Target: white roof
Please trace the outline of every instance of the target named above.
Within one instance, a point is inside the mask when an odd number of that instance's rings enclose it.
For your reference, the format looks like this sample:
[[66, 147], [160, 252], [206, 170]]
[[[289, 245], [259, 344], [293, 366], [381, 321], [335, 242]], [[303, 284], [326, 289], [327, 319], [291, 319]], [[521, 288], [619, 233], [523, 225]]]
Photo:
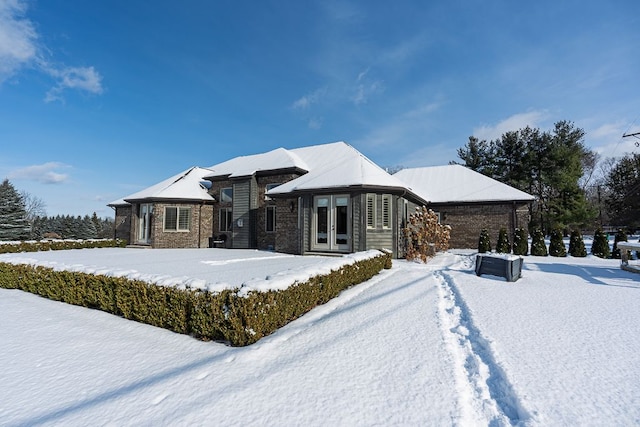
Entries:
[[215, 199], [208, 193], [207, 189], [203, 183], [204, 177], [209, 175], [213, 172], [209, 169], [197, 167], [193, 167], [159, 183], [140, 191], [110, 203], [109, 205], [113, 206], [125, 204], [130, 200], [159, 199], [168, 199], [179, 200], [177, 199], [204, 201], [212, 201]]
[[287, 150], [293, 155], [302, 160], [307, 166], [308, 173], [281, 185], [269, 191], [268, 194], [284, 194], [292, 192], [319, 189], [325, 189], [356, 186], [373, 187], [383, 187], [409, 190], [403, 182], [385, 171], [357, 150], [344, 141]]
[[309, 171], [309, 166], [292, 151], [280, 148], [264, 153], [237, 157], [210, 167], [213, 172], [207, 175], [211, 177], [216, 176], [227, 176], [231, 178], [236, 177], [250, 176], [259, 171], [297, 168], [305, 171]]
[[415, 168], [401, 170], [394, 175], [412, 188], [414, 193], [431, 203], [476, 202], [505, 201], [534, 201], [534, 196], [460, 165], [447, 165], [442, 166]]

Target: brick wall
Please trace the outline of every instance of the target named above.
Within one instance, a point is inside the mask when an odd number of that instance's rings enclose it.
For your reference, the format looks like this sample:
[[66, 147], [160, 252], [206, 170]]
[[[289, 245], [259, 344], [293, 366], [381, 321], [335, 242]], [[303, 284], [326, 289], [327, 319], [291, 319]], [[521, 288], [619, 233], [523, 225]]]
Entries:
[[433, 205], [428, 207], [441, 214], [441, 223], [452, 226], [450, 248], [477, 248], [480, 231], [484, 228], [488, 230], [492, 246], [494, 249], [500, 228], [506, 228], [510, 238], [510, 242], [513, 243], [513, 230], [517, 227], [527, 227], [529, 219], [526, 204], [514, 206], [513, 204], [477, 204], [471, 205], [437, 206]]
[[[209, 239], [212, 235], [213, 215], [213, 206], [204, 204], [194, 203], [154, 203], [151, 225], [151, 245], [155, 248], [207, 248], [209, 244]], [[163, 230], [165, 208], [166, 206], [186, 207], [191, 209], [191, 223], [189, 231], [167, 231]]]
[[292, 198], [288, 199], [276, 199], [276, 225], [275, 248], [278, 252], [293, 254], [301, 254], [300, 245], [300, 230], [298, 227], [298, 202], [297, 198]]

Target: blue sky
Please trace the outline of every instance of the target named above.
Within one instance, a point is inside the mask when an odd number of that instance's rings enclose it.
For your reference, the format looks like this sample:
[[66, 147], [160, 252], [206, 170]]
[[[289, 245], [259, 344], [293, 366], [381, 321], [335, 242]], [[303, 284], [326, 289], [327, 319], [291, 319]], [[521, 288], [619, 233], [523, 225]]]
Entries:
[[195, 165], [206, 167], [241, 155], [345, 140], [381, 166], [423, 166], [448, 164], [472, 134], [488, 140], [528, 125], [548, 130], [558, 120], [570, 120], [587, 132], [586, 145], [608, 157], [636, 150], [633, 138], [620, 138], [624, 132], [640, 131], [640, 3], [636, 0], [590, 1], [405, 1], [168, 1], [0, 0], [0, 180], [7, 176], [16, 187], [44, 200], [48, 214], [113, 216], [107, 203], [153, 184]]

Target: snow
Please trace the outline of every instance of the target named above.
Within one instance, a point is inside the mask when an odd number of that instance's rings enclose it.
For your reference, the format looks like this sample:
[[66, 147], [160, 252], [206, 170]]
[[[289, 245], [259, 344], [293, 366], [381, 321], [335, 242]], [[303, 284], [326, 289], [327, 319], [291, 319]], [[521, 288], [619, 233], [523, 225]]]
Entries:
[[130, 201], [149, 199], [178, 199], [204, 201], [214, 201], [213, 197], [209, 194], [207, 189], [202, 182], [205, 176], [209, 175], [212, 171], [204, 168], [196, 167], [192, 167], [159, 183], [125, 197], [109, 203], [109, 206], [116, 206], [126, 204]]
[[224, 176], [228, 176], [229, 178], [251, 176], [259, 171], [268, 170], [293, 169], [298, 169], [305, 172], [309, 170], [309, 166], [292, 151], [282, 148], [278, 148], [269, 152], [245, 156], [240, 156], [210, 167], [213, 172], [207, 175], [211, 177]]
[[[254, 344], [240, 349], [194, 339], [97, 311], [50, 301], [21, 291], [0, 289], [0, 367], [0, 425], [258, 425], [636, 425], [640, 424], [640, 276], [619, 269], [619, 260], [589, 258], [524, 257], [523, 276], [513, 284], [492, 276], [475, 276], [473, 251], [449, 251], [424, 264], [394, 261], [394, 267], [351, 289]], [[207, 280], [202, 272], [214, 267], [228, 281], [237, 283], [305, 266], [295, 263], [308, 258], [253, 251], [221, 250], [158, 250], [94, 249], [58, 252], [55, 261], [51, 252], [3, 255], [0, 260], [27, 255], [43, 262], [90, 266], [100, 258], [109, 269], [136, 269], [140, 274], [179, 275]], [[194, 261], [183, 269], [179, 266], [188, 259]], [[319, 269], [313, 257], [309, 269]]]
[[448, 165], [442, 166], [412, 168], [404, 169], [393, 175], [402, 181], [418, 195], [431, 203], [497, 201], [533, 201], [534, 197], [524, 192], [460, 165]]

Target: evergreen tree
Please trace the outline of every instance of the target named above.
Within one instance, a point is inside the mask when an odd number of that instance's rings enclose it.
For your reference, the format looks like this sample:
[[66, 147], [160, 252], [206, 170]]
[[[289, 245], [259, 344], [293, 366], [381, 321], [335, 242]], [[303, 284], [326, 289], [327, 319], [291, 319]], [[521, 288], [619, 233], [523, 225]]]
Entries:
[[583, 238], [579, 230], [573, 230], [570, 237], [569, 248], [569, 254], [574, 257], [586, 257], [587, 254]]
[[531, 255], [536, 256], [548, 256], [548, 252], [544, 238], [544, 235], [540, 229], [536, 229], [533, 234], [532, 237], [531, 251]]
[[633, 229], [640, 227], [640, 217], [637, 212], [640, 212], [640, 154], [636, 153], [626, 155], [615, 164], [605, 178], [605, 183], [607, 191], [607, 211], [610, 216], [610, 220], [614, 223], [627, 226]]
[[616, 233], [614, 238], [613, 249], [611, 255], [612, 258], [616, 259], [620, 259], [621, 257], [621, 253], [619, 248], [618, 247], [618, 243], [621, 242], [627, 242], [628, 237], [627, 236], [627, 235], [623, 229], [619, 229]]
[[504, 253], [507, 254], [511, 252], [510, 242], [505, 228], [501, 228], [499, 232], [498, 238], [496, 246], [496, 252], [500, 253]]
[[607, 236], [601, 229], [598, 229], [595, 234], [594, 239], [592, 245], [591, 253], [595, 256], [602, 258], [609, 258], [610, 254], [610, 249]]
[[29, 238], [30, 234], [30, 228], [29, 223], [26, 217], [26, 212], [24, 202], [22, 198], [7, 178], [0, 185], [0, 240], [25, 240]]
[[491, 245], [488, 230], [486, 229], [482, 229], [479, 237], [478, 248], [478, 252], [481, 253], [491, 252]]
[[524, 256], [528, 255], [528, 233], [526, 229], [522, 228], [518, 228], [515, 230], [513, 252], [515, 255], [519, 255]]
[[566, 248], [563, 241], [563, 236], [561, 230], [556, 228], [552, 230], [550, 237], [549, 255], [556, 257], [565, 257], [567, 253]]

